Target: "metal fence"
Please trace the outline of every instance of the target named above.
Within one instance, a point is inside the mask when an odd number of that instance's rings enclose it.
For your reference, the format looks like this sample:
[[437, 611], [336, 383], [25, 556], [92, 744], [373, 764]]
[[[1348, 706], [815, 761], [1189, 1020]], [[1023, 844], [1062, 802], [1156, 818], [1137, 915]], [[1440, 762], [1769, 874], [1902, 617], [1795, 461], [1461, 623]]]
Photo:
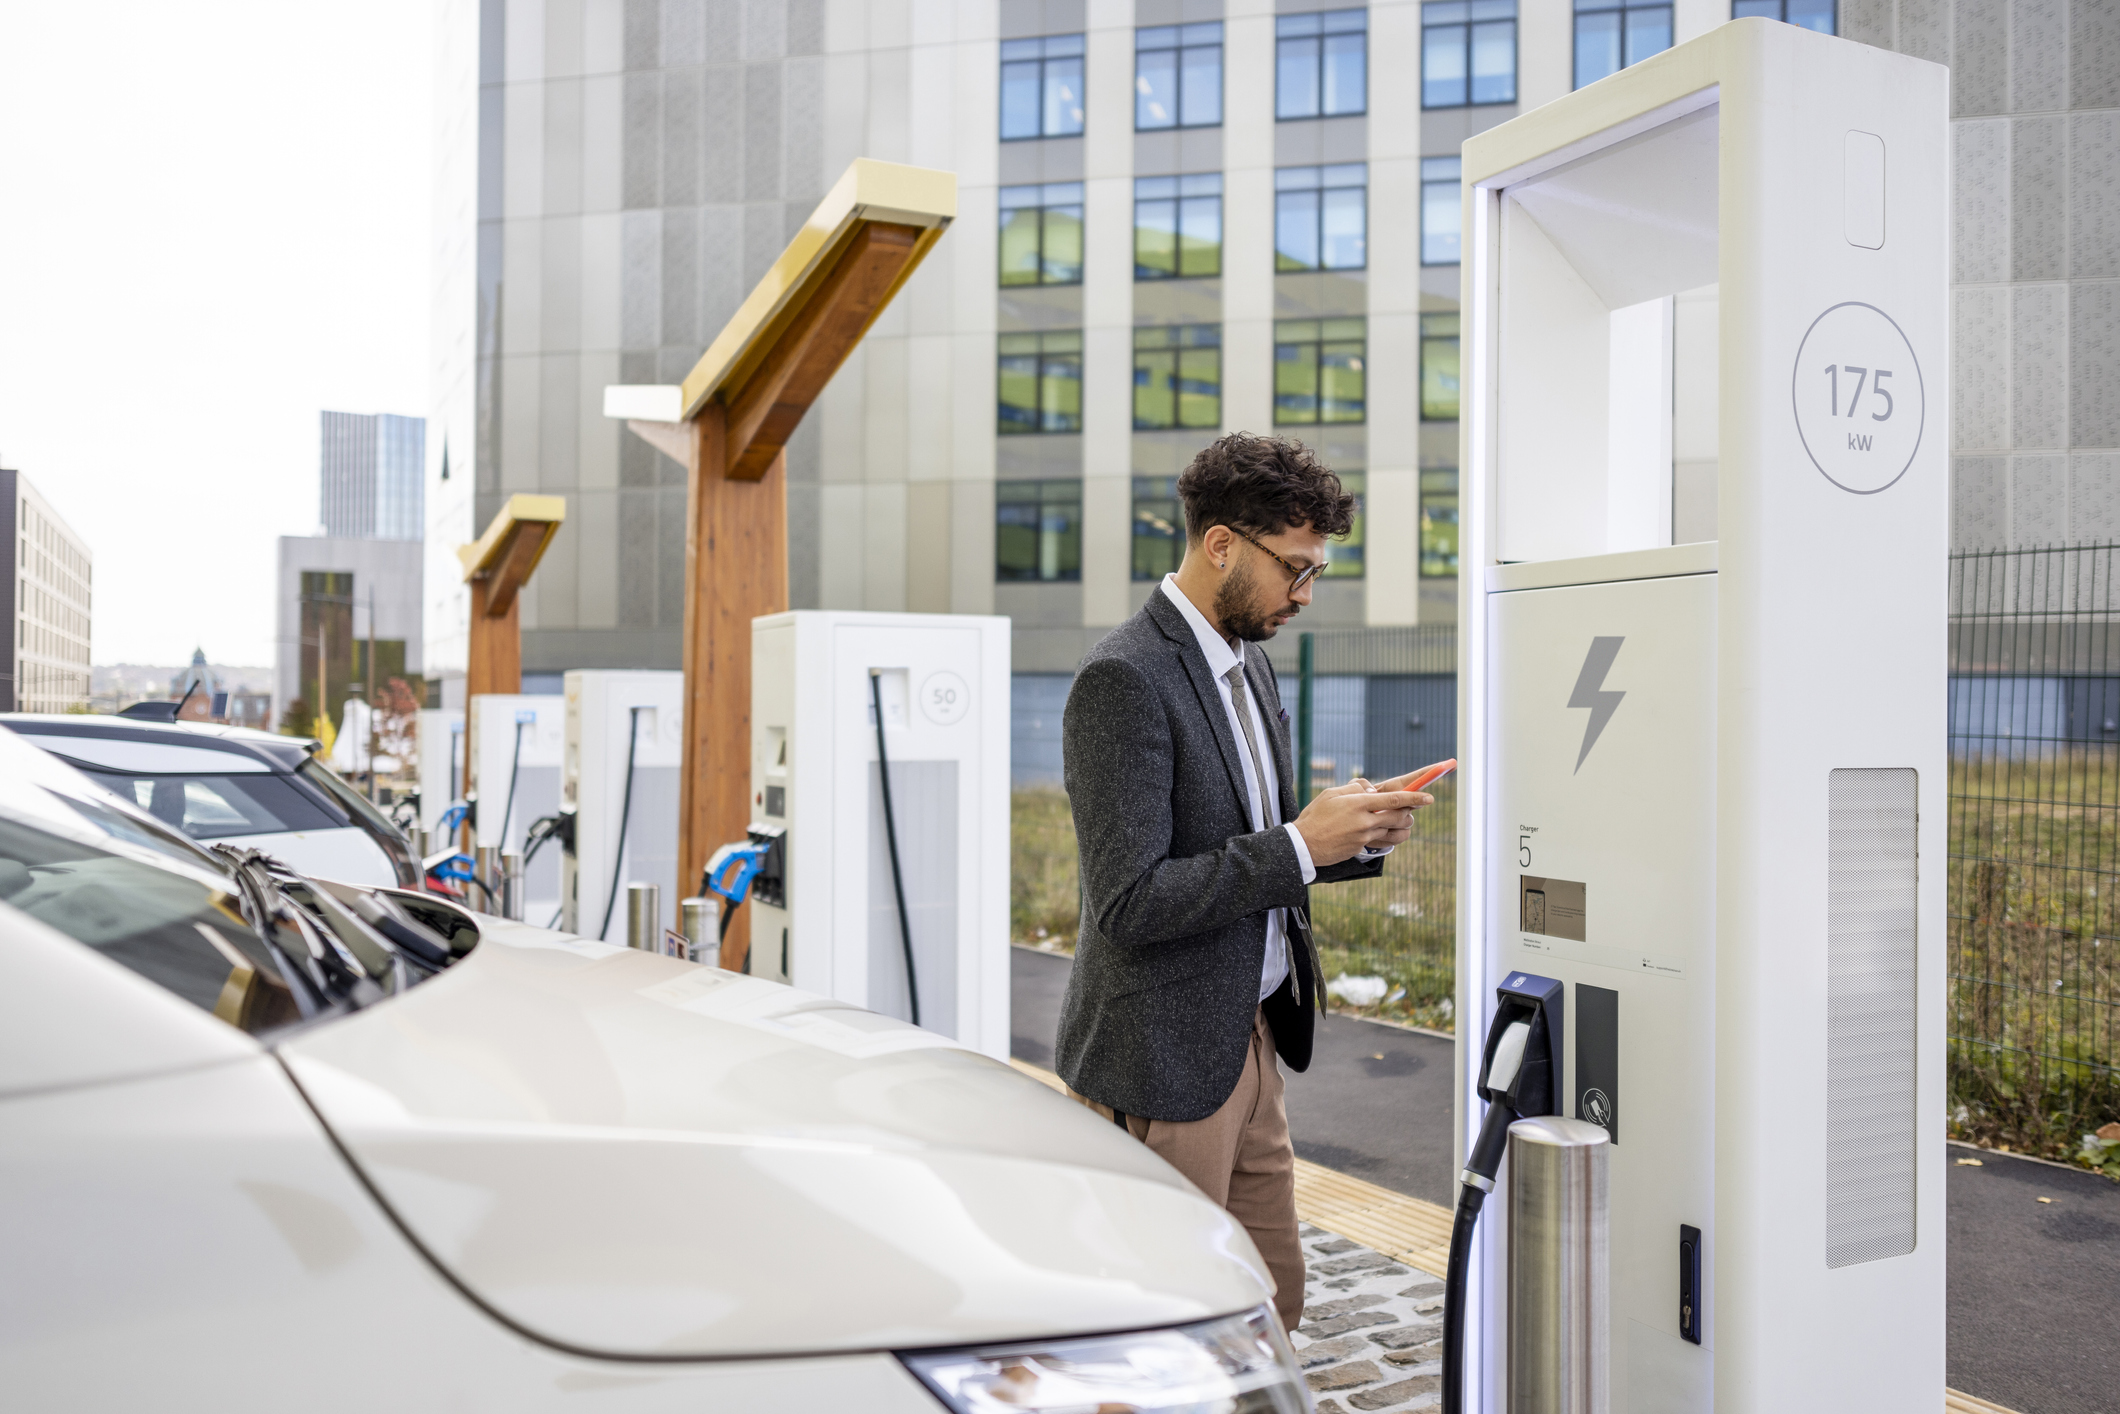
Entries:
[[2119, 546], [2094, 546], [1959, 553], [1950, 564], [1949, 797], [1949, 1043], [1952, 1119], [1963, 1132], [2050, 1154], [2073, 1146], [2077, 1136], [2120, 1113], [2120, 989], [2120, 669]]
[[[1454, 624], [1315, 632], [1269, 643], [1286, 700], [1294, 684], [1297, 761], [1310, 763], [1302, 794], [1361, 775], [1380, 780], [1456, 754], [1456, 634]], [[1388, 857], [1382, 877], [1313, 892], [1313, 923], [1327, 977], [1381, 978], [1386, 990], [1373, 1009], [1429, 1025], [1450, 1026], [1455, 958], [1455, 779], [1435, 786], [1436, 806], [1415, 816], [1415, 835]]]

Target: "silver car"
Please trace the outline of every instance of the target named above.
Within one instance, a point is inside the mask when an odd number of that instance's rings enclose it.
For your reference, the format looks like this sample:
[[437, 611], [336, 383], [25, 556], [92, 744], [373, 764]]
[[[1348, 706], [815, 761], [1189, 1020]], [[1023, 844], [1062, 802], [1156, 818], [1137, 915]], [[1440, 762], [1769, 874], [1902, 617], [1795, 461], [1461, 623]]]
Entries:
[[1310, 1398], [1270, 1306], [1265, 1270], [1243, 1229], [1140, 1144], [1039, 1084], [935, 1034], [773, 983], [478, 915], [422, 893], [312, 881], [252, 849], [205, 848], [12, 735], [0, 731], [0, 1384], [12, 1409], [751, 1411], [1307, 1411]]
[[196, 841], [253, 847], [277, 856], [304, 874], [365, 885], [417, 887], [422, 878], [408, 842], [387, 817], [318, 758], [316, 740], [206, 723], [159, 722], [121, 716], [0, 714], [1, 724], [79, 769], [99, 784]]

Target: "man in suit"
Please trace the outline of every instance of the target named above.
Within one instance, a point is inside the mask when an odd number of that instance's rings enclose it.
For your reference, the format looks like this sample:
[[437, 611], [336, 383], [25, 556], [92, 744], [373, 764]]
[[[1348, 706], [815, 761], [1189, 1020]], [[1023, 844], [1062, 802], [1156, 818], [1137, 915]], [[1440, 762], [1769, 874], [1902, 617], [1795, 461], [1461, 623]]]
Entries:
[[1078, 839], [1082, 908], [1076, 958], [1057, 1033], [1057, 1070], [1077, 1098], [1145, 1142], [1245, 1225], [1276, 1282], [1276, 1307], [1289, 1330], [1300, 1322], [1305, 1278], [1293, 1198], [1293, 1159], [1277, 1059], [1299, 1072], [1308, 1067], [1321, 978], [1308, 927], [1308, 886], [1380, 874], [1383, 854], [1409, 835], [1412, 809], [1432, 802], [1427, 795], [1355, 782], [1323, 792], [1298, 814], [1287, 722], [1274, 672], [1259, 645], [1310, 602], [1313, 582], [1327, 564], [1327, 540], [1350, 530], [1354, 500], [1300, 442], [1235, 433], [1203, 449], [1178, 482], [1188, 531], [1184, 559], [1135, 616], [1103, 638], [1081, 662], [1063, 721], [1064, 772]]

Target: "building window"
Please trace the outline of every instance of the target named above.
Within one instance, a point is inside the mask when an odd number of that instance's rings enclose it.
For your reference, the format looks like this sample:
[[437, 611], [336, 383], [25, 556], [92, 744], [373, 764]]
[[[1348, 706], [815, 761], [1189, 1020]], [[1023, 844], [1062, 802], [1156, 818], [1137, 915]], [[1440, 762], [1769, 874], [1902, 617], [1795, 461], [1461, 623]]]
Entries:
[[1453, 470], [1423, 471], [1420, 475], [1420, 576], [1424, 578], [1456, 578], [1459, 572], [1458, 495], [1458, 474]]
[[1349, 9], [1330, 12], [1282, 16], [1277, 19], [1277, 118], [1284, 120], [1360, 114], [1366, 112], [1366, 9]]
[[1366, 320], [1359, 318], [1277, 322], [1275, 329], [1274, 421], [1278, 425], [1364, 422], [1365, 414]]
[[1002, 582], [1057, 582], [1080, 581], [1082, 482], [1071, 478], [996, 482], [996, 578]]
[[1051, 331], [1043, 333], [1002, 334], [998, 342], [998, 431], [1001, 435], [1039, 433], [1072, 433], [1081, 431], [1082, 336], [1079, 331]]
[[1459, 416], [1459, 314], [1451, 313], [1425, 313], [1420, 316], [1420, 416], [1423, 421], [1456, 421]]
[[1003, 286], [1076, 284], [1082, 282], [1084, 186], [1078, 182], [1000, 188], [999, 282]]
[[1422, 107], [1431, 109], [1509, 103], [1516, 102], [1516, 0], [1430, 0], [1422, 6]]
[[1222, 123], [1222, 23], [1215, 22], [1138, 29], [1136, 37], [1135, 123], [1138, 131], [1214, 126]]
[[1080, 135], [1084, 125], [1084, 35], [1077, 34], [1015, 40], [1001, 42], [1001, 140], [1011, 140]]
[[1344, 489], [1355, 498], [1351, 528], [1345, 536], [1332, 542], [1329, 549], [1329, 564], [1322, 577], [1337, 579], [1360, 579], [1365, 574], [1366, 472], [1342, 471], [1338, 475]]
[[1782, 21], [1828, 35], [1837, 35], [1837, 6], [1834, 0], [1732, 0], [1732, 18], [1761, 17]]
[[1182, 509], [1176, 490], [1175, 477], [1134, 477], [1132, 483], [1131, 578], [1136, 581], [1156, 581], [1178, 569], [1186, 543]]
[[1133, 426], [1138, 430], [1219, 427], [1221, 420], [1221, 331], [1219, 325], [1141, 327], [1134, 330], [1134, 363]]
[[1670, 0], [1574, 0], [1575, 18], [1574, 44], [1575, 88], [1583, 87], [1671, 47], [1673, 35], [1673, 12]]
[[1135, 256], [1137, 280], [1220, 275], [1221, 271], [1222, 175], [1215, 173], [1141, 178], [1135, 181]]
[[1282, 168], [1276, 171], [1275, 243], [1277, 272], [1290, 272], [1366, 268], [1366, 163], [1352, 163], [1313, 167]]
[[1459, 263], [1461, 256], [1461, 159], [1456, 157], [1422, 158], [1421, 167], [1421, 264], [1426, 265], [1446, 265]]

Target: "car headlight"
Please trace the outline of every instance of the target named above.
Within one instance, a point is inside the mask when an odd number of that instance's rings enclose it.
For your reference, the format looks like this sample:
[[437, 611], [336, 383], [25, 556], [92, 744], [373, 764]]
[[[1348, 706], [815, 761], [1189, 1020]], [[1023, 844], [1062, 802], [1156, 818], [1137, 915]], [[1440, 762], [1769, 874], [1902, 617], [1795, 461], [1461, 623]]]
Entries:
[[902, 1361], [957, 1414], [1131, 1414], [1141, 1410], [1166, 1414], [1305, 1414], [1310, 1408], [1301, 1371], [1272, 1311], [1262, 1307], [1249, 1312], [1185, 1326], [1119, 1334], [901, 1354]]

